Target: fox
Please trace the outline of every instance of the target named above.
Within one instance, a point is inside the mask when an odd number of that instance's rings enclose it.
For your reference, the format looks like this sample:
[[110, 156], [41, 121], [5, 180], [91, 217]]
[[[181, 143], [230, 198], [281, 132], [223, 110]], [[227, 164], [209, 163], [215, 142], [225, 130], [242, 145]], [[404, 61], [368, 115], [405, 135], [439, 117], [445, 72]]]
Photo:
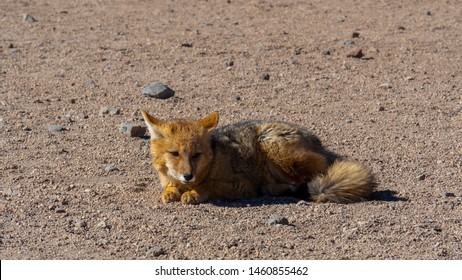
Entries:
[[365, 201], [370, 197], [377, 185], [373, 174], [362, 164], [352, 161], [344, 160], [323, 146], [319, 138], [308, 129], [297, 125], [284, 122], [255, 120], [245, 121], [218, 127], [219, 117], [218, 112], [214, 112], [200, 119], [185, 119], [161, 120], [140, 109], [150, 136], [150, 149], [153, 167], [157, 172], [163, 191], [161, 198], [162, 203], [180, 202], [184, 204], [198, 204], [216, 200], [227, 201], [249, 199], [261, 196], [282, 196], [302, 194], [304, 200], [320, 203], [326, 202], [349, 203]]

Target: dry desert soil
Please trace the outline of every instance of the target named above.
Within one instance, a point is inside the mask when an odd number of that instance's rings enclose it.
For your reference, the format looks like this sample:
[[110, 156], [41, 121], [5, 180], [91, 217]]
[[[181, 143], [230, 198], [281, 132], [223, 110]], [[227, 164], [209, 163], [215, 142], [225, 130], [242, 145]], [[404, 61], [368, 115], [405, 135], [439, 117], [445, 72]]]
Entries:
[[[0, 259], [462, 259], [462, 2], [456, 0], [440, 1], [363, 1], [216, 0], [202, 1], [168, 0], [164, 1], [132, 0], [85, 1], [41, 0], [26, 1], [0, 0]], [[150, 163], [149, 140], [145, 137], [133, 137], [120, 129], [122, 125], [145, 126], [138, 109], [143, 109], [160, 118], [199, 118], [215, 110], [220, 113], [220, 125], [251, 119], [278, 120], [299, 124], [313, 130], [328, 148], [339, 154], [367, 165], [375, 173], [379, 186], [370, 201], [352, 204], [318, 204], [289, 197], [266, 197], [237, 201], [214, 201], [200, 205], [162, 204], [158, 178]], [[165, 99], [142, 96], [142, 89], [154, 82], [161, 82], [175, 91], [175, 96]], [[288, 223], [270, 224], [275, 215], [286, 219]]]

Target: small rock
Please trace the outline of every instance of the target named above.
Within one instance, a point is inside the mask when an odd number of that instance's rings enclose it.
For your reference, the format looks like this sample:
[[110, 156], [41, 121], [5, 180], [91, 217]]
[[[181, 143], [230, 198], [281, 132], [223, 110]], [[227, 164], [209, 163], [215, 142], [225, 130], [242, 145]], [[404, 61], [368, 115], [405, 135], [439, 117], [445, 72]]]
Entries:
[[57, 213], [64, 213], [65, 211], [63, 208], [57, 207], [53, 210]]
[[328, 50], [324, 50], [320, 52], [322, 53], [321, 54], [325, 56], [331, 55], [331, 52]]
[[147, 130], [146, 127], [137, 125], [134, 125], [126, 122], [122, 122], [120, 126], [120, 131], [125, 134], [129, 135], [132, 137], [144, 137], [144, 134], [145, 136]]
[[406, 30], [406, 28], [402, 26], [398, 26], [398, 30], [402, 31]]
[[276, 224], [285, 225], [289, 225], [288, 219], [279, 215], [275, 214], [273, 215], [271, 215], [269, 219], [267, 221], [267, 225], [278, 225]]
[[87, 222], [83, 220], [77, 220], [75, 223], [76, 227], [80, 228], [84, 228], [87, 227]]
[[146, 252], [146, 255], [149, 257], [158, 257], [166, 254], [166, 250], [162, 247], [158, 246], [154, 246]]
[[385, 111], [385, 107], [383, 106], [379, 106], [377, 110], [380, 112], [383, 111]]
[[23, 17], [23, 21], [25, 22], [34, 23], [32, 22], [37, 22], [37, 20], [32, 16], [28, 14], [24, 14]]
[[261, 75], [261, 79], [264, 80], [269, 80], [270, 79], [270, 75], [267, 73], [265, 73]]
[[427, 11], [426, 10], [425, 15], [430, 16], [432, 15], [431, 11]]
[[193, 47], [192, 43], [183, 43], [182, 42], [181, 47], [192, 48]]
[[49, 127], [49, 131], [52, 132], [59, 132], [65, 130], [62, 126], [58, 125], [50, 125]]
[[100, 116], [109, 115], [113, 116], [114, 115], [118, 115], [120, 114], [120, 110], [116, 108], [112, 107], [108, 107], [104, 106], [106, 107], [101, 107], [99, 113]]
[[426, 179], [427, 175], [424, 173], [422, 174], [421, 174], [415, 178], [419, 179], [417, 180], [421, 180], [421, 181]]
[[233, 60], [229, 60], [225, 62], [225, 64], [227, 67], [231, 67], [234, 66], [234, 61]]
[[2, 119], [0, 119], [0, 127], [1, 127], [6, 125], [6, 121], [5, 121]]
[[143, 95], [159, 99], [167, 99], [173, 96], [174, 96], [175, 92], [167, 86], [166, 85], [159, 82], [153, 82], [142, 90]]
[[236, 102], [237, 101], [241, 101], [241, 97], [238, 95], [236, 96], [235, 97]]
[[355, 42], [352, 40], [351, 39], [344, 41], [343, 45], [344, 44], [346, 46], [350, 46], [355, 45]]
[[361, 48], [354, 48], [350, 49], [350, 50], [346, 52], [346, 57], [359, 58], [363, 57], [364, 55]]
[[410, 81], [416, 79], [414, 77], [410, 76], [409, 76], [405, 78], [406, 81]]
[[108, 226], [106, 222], [107, 221], [102, 220], [104, 221], [99, 222], [97, 225], [97, 227], [104, 229], [108, 228]]
[[443, 195], [446, 197], [455, 197], [456, 196], [455, 193], [447, 192]]
[[101, 238], [99, 239], [97, 239], [96, 244], [99, 246], [104, 246], [108, 244], [109, 243], [107, 239]]
[[358, 38], [360, 35], [360, 33], [356, 31], [355, 30], [352, 34], [352, 38]]
[[110, 164], [106, 166], [105, 169], [107, 172], [110, 172], [118, 170], [118, 169], [114, 164]]
[[347, 123], [352, 123], [352, 120], [351, 119], [347, 119], [346, 122]]
[[389, 84], [391, 83], [385, 82], [387, 83], [383, 83], [378, 86], [381, 88], [386, 89], [390, 89], [393, 87]]
[[437, 160], [437, 164], [443, 164], [444, 162], [444, 160]]

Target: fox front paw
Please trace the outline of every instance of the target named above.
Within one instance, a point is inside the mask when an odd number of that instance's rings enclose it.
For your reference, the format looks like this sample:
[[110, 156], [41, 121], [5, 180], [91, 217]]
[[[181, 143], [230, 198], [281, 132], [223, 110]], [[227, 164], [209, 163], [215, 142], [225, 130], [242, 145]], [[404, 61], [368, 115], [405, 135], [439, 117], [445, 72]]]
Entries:
[[184, 195], [181, 196], [181, 200], [183, 204], [198, 204], [203, 201], [200, 196], [196, 191], [192, 190], [193, 191], [188, 191], [182, 194]]
[[162, 198], [161, 198], [163, 203], [167, 203], [180, 201], [182, 196], [178, 190], [174, 190], [170, 189], [163, 192], [165, 193], [162, 194]]

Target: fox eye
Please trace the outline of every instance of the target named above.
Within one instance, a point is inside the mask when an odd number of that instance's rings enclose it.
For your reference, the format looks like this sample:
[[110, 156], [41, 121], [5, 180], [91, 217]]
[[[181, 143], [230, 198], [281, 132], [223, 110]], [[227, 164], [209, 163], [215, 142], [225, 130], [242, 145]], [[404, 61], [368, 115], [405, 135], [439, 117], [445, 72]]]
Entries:
[[201, 153], [196, 153], [191, 157], [194, 159], [196, 159], [200, 157], [201, 155]]
[[171, 154], [171, 155], [175, 157], [179, 156], [179, 152], [177, 151], [173, 151], [169, 153]]

